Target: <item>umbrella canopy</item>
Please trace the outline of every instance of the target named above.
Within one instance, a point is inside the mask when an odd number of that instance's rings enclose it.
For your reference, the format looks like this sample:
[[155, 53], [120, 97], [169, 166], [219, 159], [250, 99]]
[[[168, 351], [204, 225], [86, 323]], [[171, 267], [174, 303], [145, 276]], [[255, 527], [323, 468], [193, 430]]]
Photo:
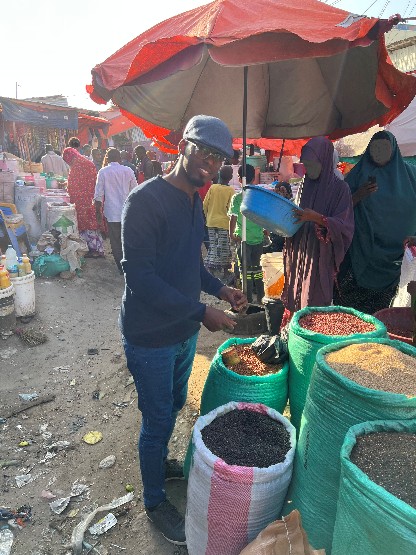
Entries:
[[166, 20], [140, 35], [92, 70], [92, 84], [86, 87], [92, 99], [100, 103], [111, 100], [149, 136], [163, 137], [171, 130], [181, 130], [192, 116], [202, 113], [217, 116], [226, 122], [235, 138], [243, 136], [242, 108], [243, 100], [243, 68], [248, 65], [247, 137], [298, 138], [325, 135], [336, 138], [364, 130], [377, 123], [383, 125], [398, 115], [410, 102], [416, 93], [416, 80], [396, 70], [390, 62], [384, 43], [384, 34], [395, 22], [353, 15], [317, 0], [257, 0], [245, 4], [239, 0], [217, 0], [211, 3]]

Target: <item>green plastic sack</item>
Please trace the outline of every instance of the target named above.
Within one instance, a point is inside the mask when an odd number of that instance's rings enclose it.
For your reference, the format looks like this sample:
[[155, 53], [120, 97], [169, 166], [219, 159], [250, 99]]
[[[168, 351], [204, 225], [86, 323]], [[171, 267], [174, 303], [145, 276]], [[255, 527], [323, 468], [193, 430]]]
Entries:
[[277, 373], [264, 376], [245, 376], [237, 374], [226, 367], [222, 360], [222, 352], [231, 346], [245, 344], [252, 344], [257, 338], [231, 338], [219, 347], [211, 363], [209, 371], [201, 397], [200, 414], [204, 415], [218, 407], [232, 401], [243, 401], [253, 403], [261, 403], [282, 413], [287, 403], [288, 387], [287, 383], [288, 373], [288, 362], [284, 363], [282, 369]]
[[[282, 368], [278, 373], [264, 376], [243, 376], [229, 370], [222, 362], [222, 352], [233, 345], [251, 344], [258, 338], [231, 338], [224, 342], [218, 349], [211, 363], [209, 371], [201, 397], [200, 414], [202, 416], [219, 407], [232, 401], [242, 401], [252, 403], [261, 403], [282, 413], [287, 403], [288, 389], [287, 381], [289, 368], [288, 361], [284, 363]], [[192, 456], [191, 443], [190, 441], [185, 459], [184, 468], [184, 476], [188, 477]]]
[[367, 422], [351, 427], [347, 434], [341, 452], [341, 476], [337, 509], [332, 548], [332, 555], [355, 555], [359, 553], [367, 555], [414, 555], [416, 551], [416, 509], [396, 497], [374, 482], [350, 460], [350, 454], [356, 442], [356, 437], [375, 432], [393, 431], [403, 433], [416, 433], [416, 419], [407, 421], [377, 421]]
[[36, 259], [33, 264], [33, 270], [36, 277], [53, 277], [65, 271], [69, 271], [70, 269], [69, 263], [65, 260], [58, 254], [53, 254], [49, 255], [42, 255], [37, 258]]
[[336, 372], [326, 363], [325, 358], [329, 353], [354, 343], [377, 343], [391, 346], [410, 356], [416, 357], [416, 348], [399, 341], [375, 338], [342, 342], [322, 348], [316, 355], [316, 366], [313, 372], [303, 415], [295, 460], [294, 472], [285, 505], [284, 515], [295, 509], [300, 510], [303, 524], [311, 544], [316, 548], [325, 548], [327, 555], [330, 555], [338, 498], [340, 474], [340, 453], [346, 434], [350, 427], [356, 424], [372, 420], [407, 420], [416, 418], [416, 397], [409, 398], [403, 395], [365, 388]]
[[[329, 307], [307, 307], [295, 313], [290, 323], [288, 340], [289, 356], [289, 399], [291, 418], [291, 422], [299, 432], [302, 414], [304, 407], [307, 393], [318, 350], [324, 346], [346, 340], [365, 338], [387, 337], [387, 331], [385, 325], [374, 317], [351, 308], [336, 306]], [[332, 336], [314, 332], [300, 326], [299, 321], [302, 317], [319, 312], [341, 312], [353, 315], [375, 326], [375, 330], [367, 333], [344, 336], [336, 335]]]

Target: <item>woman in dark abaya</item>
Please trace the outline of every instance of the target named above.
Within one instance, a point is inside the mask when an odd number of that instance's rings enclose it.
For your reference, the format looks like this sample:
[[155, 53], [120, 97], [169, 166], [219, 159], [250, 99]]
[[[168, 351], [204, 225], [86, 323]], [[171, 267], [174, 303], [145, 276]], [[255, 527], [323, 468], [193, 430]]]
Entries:
[[301, 161], [304, 165], [306, 174], [301, 194], [299, 209], [294, 209], [294, 218], [304, 224], [293, 237], [286, 239], [284, 254], [285, 274], [285, 284], [282, 299], [287, 309], [292, 312], [296, 311], [306, 306], [329, 306], [332, 302], [334, 281], [346, 252], [352, 240], [354, 229], [353, 207], [351, 193], [347, 184], [335, 175], [333, 158], [334, 148], [331, 142], [324, 137], [314, 137], [302, 148]]
[[355, 231], [352, 243], [341, 269], [338, 286], [334, 292], [334, 301], [338, 304], [355, 308], [363, 312], [372, 314], [384, 308], [388, 308], [395, 294], [399, 280], [404, 249], [403, 244], [407, 236], [414, 235], [416, 231], [416, 168], [403, 160], [395, 138], [389, 131], [380, 131], [373, 136], [363, 156], [345, 178], [351, 190], [354, 207]]

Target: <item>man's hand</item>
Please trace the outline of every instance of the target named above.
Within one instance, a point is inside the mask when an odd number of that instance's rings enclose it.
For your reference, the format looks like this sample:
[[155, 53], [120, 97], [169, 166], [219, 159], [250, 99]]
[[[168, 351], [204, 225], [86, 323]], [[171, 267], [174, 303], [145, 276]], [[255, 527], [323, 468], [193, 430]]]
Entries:
[[367, 181], [352, 195], [353, 203], [354, 206], [372, 194], [378, 190], [377, 182], [373, 182]]
[[202, 322], [207, 329], [212, 332], [228, 330], [231, 331], [235, 328], [236, 322], [227, 316], [223, 311], [207, 306], [204, 318]]
[[230, 303], [231, 307], [238, 312], [242, 309], [247, 306], [248, 302], [246, 297], [243, 292], [239, 289], [238, 289], [225, 286], [220, 289], [218, 296], [219, 298]]

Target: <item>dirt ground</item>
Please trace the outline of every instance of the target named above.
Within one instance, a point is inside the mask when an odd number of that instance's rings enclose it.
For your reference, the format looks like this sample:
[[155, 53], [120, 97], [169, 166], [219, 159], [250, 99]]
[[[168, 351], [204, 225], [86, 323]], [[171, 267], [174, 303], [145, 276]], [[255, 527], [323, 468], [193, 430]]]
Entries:
[[[140, 420], [135, 389], [126, 366], [117, 323], [124, 280], [117, 272], [112, 258], [109, 254], [106, 259], [88, 260], [81, 276], [68, 281], [58, 278], [36, 279], [36, 317], [29, 323], [20, 325], [25, 329], [33, 328], [44, 332], [48, 338], [45, 344], [30, 348], [16, 335], [0, 340], [0, 451], [1, 485], [0, 506], [14, 509], [29, 504], [33, 510], [31, 520], [21, 529], [15, 527], [12, 555], [65, 555], [71, 553], [70, 542], [73, 529], [92, 510], [126, 494], [126, 484], [134, 487], [134, 501], [112, 511], [119, 522], [101, 536], [92, 536], [87, 530], [84, 540], [94, 548], [84, 549], [83, 554], [186, 555], [186, 548], [173, 546], [164, 539], [145, 517], [142, 501], [142, 487], [138, 465], [137, 442]], [[171, 455], [184, 459], [192, 426], [198, 414], [200, 396], [213, 354], [219, 345], [231, 336], [225, 333], [211, 333], [202, 327], [189, 388], [188, 402], [179, 417], [171, 442]], [[74, 496], [61, 514], [54, 514], [42, 493], [49, 492], [58, 498], [68, 497], [74, 483], [89, 486], [80, 496]], [[184, 512], [186, 502], [186, 482], [168, 482], [168, 496]], [[13, 411], [28, 405], [18, 395], [37, 392], [39, 400], [52, 395], [54, 399], [12, 415]], [[90, 431], [100, 431], [103, 437], [99, 443], [90, 446], [81, 439]], [[111, 468], [99, 469], [100, 460], [115, 454], [116, 462]], [[16, 476], [27, 475], [33, 480], [18, 488]], [[207, 296], [205, 301], [226, 309], [226, 304]], [[109, 510], [98, 514], [93, 523], [105, 516]], [[66, 446], [52, 445], [62, 441], [69, 442]], [[96, 349], [99, 354], [88, 354], [89, 349]], [[15, 465], [8, 467], [9, 461], [16, 461]]]

